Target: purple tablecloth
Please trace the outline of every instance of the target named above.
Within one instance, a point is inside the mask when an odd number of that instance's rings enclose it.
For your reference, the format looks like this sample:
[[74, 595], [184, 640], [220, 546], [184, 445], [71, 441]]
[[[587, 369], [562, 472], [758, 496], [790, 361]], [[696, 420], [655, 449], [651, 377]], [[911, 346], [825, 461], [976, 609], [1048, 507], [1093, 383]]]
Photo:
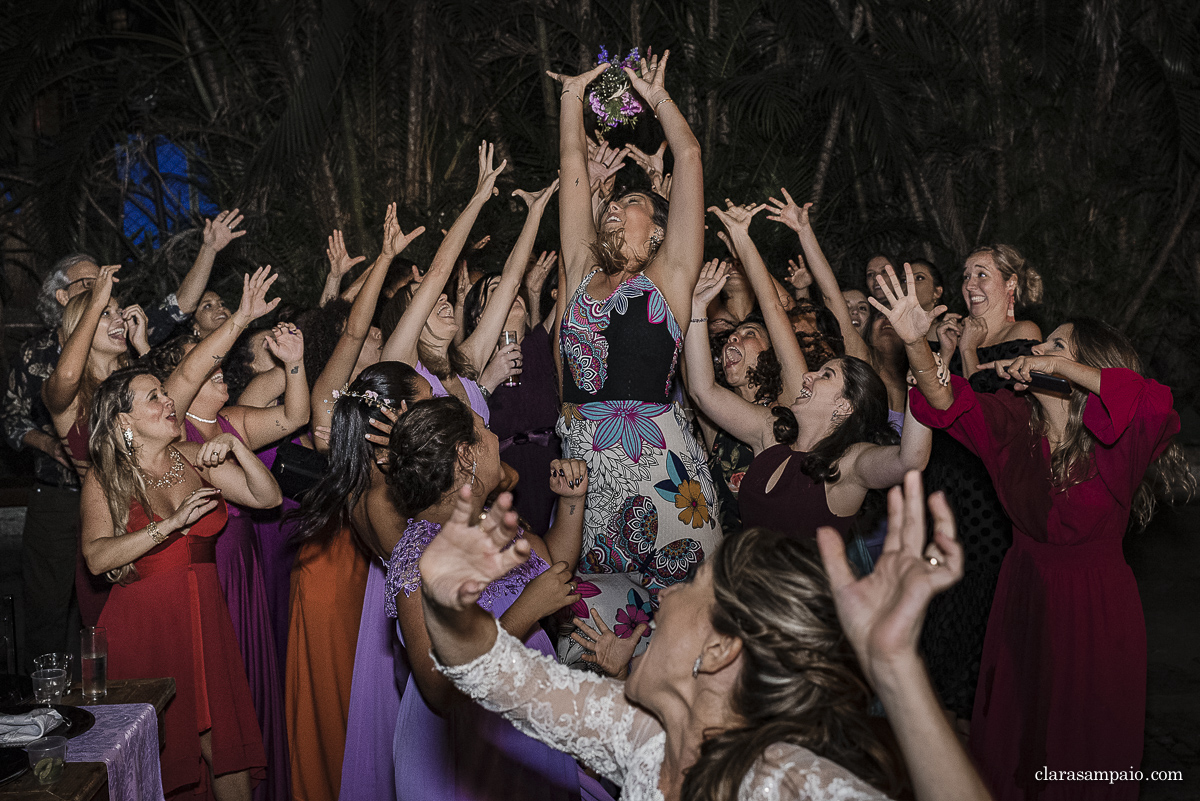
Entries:
[[164, 801], [160, 769], [157, 717], [154, 707], [149, 704], [120, 704], [82, 707], [94, 715], [96, 720], [94, 728], [68, 742], [67, 762], [105, 762], [108, 772], [108, 794], [111, 801]]

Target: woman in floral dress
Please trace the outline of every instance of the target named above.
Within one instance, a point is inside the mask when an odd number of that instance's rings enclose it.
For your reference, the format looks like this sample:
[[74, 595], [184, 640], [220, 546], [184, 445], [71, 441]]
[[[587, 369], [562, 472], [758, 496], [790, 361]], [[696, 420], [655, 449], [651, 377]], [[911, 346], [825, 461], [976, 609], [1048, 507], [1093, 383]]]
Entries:
[[688, 324], [692, 292], [702, 266], [704, 222], [703, 176], [698, 142], [663, 85], [667, 55], [641, 64], [640, 74], [625, 69], [633, 88], [660, 120], [675, 161], [670, 205], [659, 195], [631, 191], [603, 205], [598, 229], [593, 213], [583, 106], [587, 85], [609, 67], [606, 63], [580, 76], [553, 76], [562, 82], [560, 144], [561, 163], [560, 222], [562, 237], [559, 301], [564, 310], [560, 338], [564, 408], [557, 427], [567, 457], [587, 461], [591, 483], [585, 511], [581, 573], [588, 573], [579, 589], [610, 627], [617, 625], [617, 611], [627, 620], [649, 614], [655, 591], [679, 581], [714, 551], [721, 539], [714, 486], [702, 447], [692, 434], [680, 406], [672, 401], [672, 386]]

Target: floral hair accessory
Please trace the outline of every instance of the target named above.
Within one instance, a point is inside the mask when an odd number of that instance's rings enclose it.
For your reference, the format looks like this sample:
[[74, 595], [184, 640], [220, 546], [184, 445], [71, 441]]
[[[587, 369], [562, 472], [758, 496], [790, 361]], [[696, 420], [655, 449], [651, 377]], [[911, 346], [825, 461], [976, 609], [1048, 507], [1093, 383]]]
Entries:
[[640, 59], [639, 49], [635, 48], [619, 61], [609, 54], [605, 47], [601, 47], [597, 59], [597, 63], [608, 63], [611, 67], [599, 76], [593, 83], [588, 95], [588, 103], [602, 125], [610, 130], [624, 123], [634, 127], [637, 122], [637, 115], [643, 111], [644, 107], [634, 94], [627, 76], [623, 72], [624, 68], [636, 69]]
[[331, 393], [335, 402], [343, 398], [355, 398], [364, 401], [370, 406], [389, 411], [394, 411], [395, 407], [384, 399], [376, 392], [372, 390], [368, 390], [360, 393], [351, 391], [347, 383], [341, 390], [335, 390]]

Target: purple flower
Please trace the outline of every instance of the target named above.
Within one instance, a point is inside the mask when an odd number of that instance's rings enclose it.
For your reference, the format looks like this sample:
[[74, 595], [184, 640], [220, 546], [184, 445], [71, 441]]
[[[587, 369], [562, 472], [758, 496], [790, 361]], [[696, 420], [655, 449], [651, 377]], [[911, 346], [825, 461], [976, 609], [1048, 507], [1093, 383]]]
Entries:
[[640, 624], [648, 624], [651, 620], [645, 611], [632, 603], [618, 610], [616, 614], [616, 624], [613, 630], [618, 637], [625, 639], [631, 638]]

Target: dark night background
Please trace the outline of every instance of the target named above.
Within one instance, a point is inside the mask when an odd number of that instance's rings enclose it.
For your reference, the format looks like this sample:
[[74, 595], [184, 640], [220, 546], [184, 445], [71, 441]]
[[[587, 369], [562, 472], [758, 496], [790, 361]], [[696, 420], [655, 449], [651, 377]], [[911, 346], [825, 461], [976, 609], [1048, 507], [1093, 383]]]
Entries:
[[[709, 200], [760, 201], [786, 185], [798, 202], [817, 201], [813, 224], [840, 278], [859, 284], [866, 258], [876, 251], [930, 258], [943, 269], [954, 309], [962, 260], [976, 243], [1003, 242], [1017, 246], [1046, 279], [1046, 303], [1028, 313], [1047, 331], [1070, 314], [1101, 316], [1131, 335], [1155, 376], [1174, 388], [1187, 442], [1200, 445], [1200, 357], [1200, 3], [1190, 0], [404, 0], [0, 0], [0, 316], [6, 357], [38, 327], [32, 299], [54, 260], [82, 249], [104, 264], [122, 261], [122, 301], [146, 301], [174, 289], [199, 247], [202, 217], [238, 205], [249, 233], [219, 255], [210, 284], [236, 305], [242, 272], [270, 262], [283, 274], [276, 286], [289, 304], [315, 305], [325, 273], [325, 237], [340, 226], [352, 255], [377, 255], [385, 205], [398, 200], [402, 226], [430, 228], [392, 269], [426, 263], [475, 184], [475, 146], [487, 137], [510, 166], [474, 231], [494, 238], [474, 264], [498, 270], [525, 214], [508, 192], [548, 184], [557, 166], [557, 87], [543, 71], [580, 72], [592, 66], [600, 46], [624, 53], [634, 45], [672, 51], [666, 84], [701, 141]], [[1184, 768], [1184, 785], [1144, 784], [1144, 799], [1195, 798], [1200, 771], [1200, 649], [1195, 636], [1195, 588], [1200, 580], [1198, 505], [1161, 514], [1153, 530], [1126, 542], [1141, 587], [1150, 635], [1150, 689], [1145, 770]], [[752, 230], [771, 266], [781, 271], [797, 246], [783, 226], [757, 222]], [[22, 456], [0, 447], [0, 484], [16, 488], [30, 481]], [[613, 138], [654, 150], [662, 135], [649, 115]], [[557, 249], [557, 214], [545, 218], [538, 249]], [[618, 180], [632, 184], [645, 179], [631, 161]], [[12, 489], [0, 492], [0, 505], [25, 503]]]

